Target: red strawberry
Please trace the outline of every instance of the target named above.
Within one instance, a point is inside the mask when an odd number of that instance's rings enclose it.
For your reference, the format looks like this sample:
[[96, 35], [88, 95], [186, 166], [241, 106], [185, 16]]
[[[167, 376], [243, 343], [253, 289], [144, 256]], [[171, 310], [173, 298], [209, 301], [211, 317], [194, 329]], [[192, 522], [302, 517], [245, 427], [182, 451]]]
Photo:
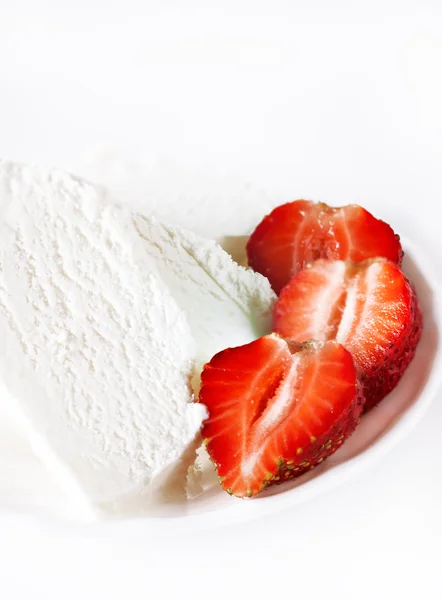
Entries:
[[338, 208], [329, 207], [325, 204], [302, 200], [297, 200], [278, 207], [265, 217], [252, 234], [247, 245], [248, 262], [253, 269], [267, 277], [277, 294], [291, 277], [307, 264], [319, 258], [360, 261], [380, 256], [401, 265], [403, 253], [398, 236], [389, 225], [375, 217], [358, 205], [350, 205]]
[[351, 352], [357, 366], [363, 385], [366, 410], [370, 409], [395, 387], [414, 355], [422, 330], [422, 316], [414, 289], [396, 264], [382, 259], [373, 259], [360, 263], [319, 260], [299, 272], [283, 289], [275, 306], [274, 317], [274, 330], [282, 336], [298, 342], [311, 338], [323, 341], [335, 339]]
[[204, 367], [199, 402], [205, 404], [209, 414], [202, 431], [210, 455], [217, 468], [221, 485], [228, 492], [240, 497], [255, 495], [267, 486], [298, 476], [312, 468], [334, 452], [353, 431], [358, 422], [362, 408], [362, 398], [352, 357], [343, 347], [335, 342], [324, 344], [312, 341], [301, 345], [288, 342], [274, 333], [241, 347], [227, 349], [219, 353]]

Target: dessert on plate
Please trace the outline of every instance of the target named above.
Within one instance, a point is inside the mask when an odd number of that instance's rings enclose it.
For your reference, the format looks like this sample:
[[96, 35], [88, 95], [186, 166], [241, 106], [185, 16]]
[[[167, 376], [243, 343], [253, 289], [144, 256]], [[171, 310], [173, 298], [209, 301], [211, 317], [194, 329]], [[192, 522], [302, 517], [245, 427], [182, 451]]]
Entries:
[[56, 476], [70, 496], [92, 509], [124, 510], [145, 504], [150, 482], [168, 466], [182, 460], [180, 484], [184, 488], [187, 467], [193, 462], [201, 424], [205, 414], [203, 407], [192, 403], [192, 385], [205, 361], [229, 343], [242, 344], [268, 332], [274, 295], [266, 278], [236, 265], [229, 256], [213, 243], [109, 203], [103, 190], [63, 173], [43, 171], [2, 162], [0, 172], [0, 374], [3, 391], [1, 402], [24, 423], [36, 452]]
[[89, 515], [147, 512], [158, 481], [163, 500], [185, 496], [188, 477], [203, 439], [222, 488], [234, 496], [253, 497], [267, 487], [304, 474], [340, 447], [357, 426], [362, 412], [378, 403], [397, 383], [414, 355], [423, 325], [416, 292], [400, 270], [403, 251], [398, 237], [390, 227], [357, 205], [338, 209], [299, 200], [275, 209], [257, 227], [246, 245], [250, 268], [240, 266], [214, 242], [179, 227], [116, 204], [102, 188], [65, 173], [0, 162], [0, 406], [20, 423], [33, 449], [71, 499]]

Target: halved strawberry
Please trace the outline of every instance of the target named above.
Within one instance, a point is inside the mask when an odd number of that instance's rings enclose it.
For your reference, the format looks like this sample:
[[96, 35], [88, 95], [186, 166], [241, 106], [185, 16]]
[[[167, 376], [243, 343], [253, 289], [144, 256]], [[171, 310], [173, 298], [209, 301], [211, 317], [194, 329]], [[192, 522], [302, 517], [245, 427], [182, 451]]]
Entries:
[[333, 341], [325, 344], [312, 341], [301, 345], [289, 343], [274, 333], [241, 347], [227, 349], [215, 355], [203, 370], [199, 402], [205, 404], [209, 414], [202, 431], [209, 454], [217, 469], [220, 482], [225, 491], [240, 497], [254, 496], [267, 486], [298, 476], [320, 463], [337, 449], [356, 427], [362, 408], [362, 398], [352, 357], [342, 346]]
[[365, 398], [365, 410], [370, 409], [395, 387], [414, 355], [422, 330], [422, 315], [414, 289], [397, 265], [383, 259], [373, 259], [358, 263], [347, 261], [329, 261], [321, 259], [303, 269], [283, 288], [274, 310], [274, 330], [281, 335], [297, 342], [312, 338], [323, 341], [336, 340], [352, 353], [362, 381]]
[[277, 294], [290, 278], [308, 263], [320, 258], [360, 261], [376, 257], [384, 257], [400, 265], [403, 257], [403, 253], [399, 238], [388, 224], [376, 218], [357, 204], [336, 208], [330, 207], [325, 204], [302, 200], [298, 200], [277, 207], [262, 220], [250, 237], [247, 246], [248, 263], [253, 269], [267, 277]]

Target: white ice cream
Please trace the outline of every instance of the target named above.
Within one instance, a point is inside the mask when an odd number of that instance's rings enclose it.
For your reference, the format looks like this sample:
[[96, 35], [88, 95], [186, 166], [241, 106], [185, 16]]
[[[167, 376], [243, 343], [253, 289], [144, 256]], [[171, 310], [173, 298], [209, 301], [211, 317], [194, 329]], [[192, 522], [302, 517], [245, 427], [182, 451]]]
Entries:
[[[207, 359], [220, 349], [249, 341], [266, 332], [274, 296], [265, 278], [239, 267], [219, 247], [183, 230], [164, 226], [154, 219], [143, 217], [109, 203], [103, 190], [60, 172], [48, 172], [0, 163], [0, 400], [3, 412], [11, 414], [55, 478], [57, 483], [75, 504], [91, 511], [97, 507], [134, 510], [146, 504], [150, 481], [179, 459], [175, 484], [183, 478], [203, 416], [201, 406], [189, 404], [191, 394], [189, 383]], [[42, 470], [36, 458], [35, 469]]]
[[247, 343], [269, 331], [271, 327], [271, 311], [275, 297], [267, 279], [249, 269], [239, 266], [214, 242], [205, 239], [186, 230], [162, 224], [154, 217], [144, 217], [138, 215], [135, 220], [136, 229], [145, 243], [145, 247], [172, 296], [185, 313], [196, 343], [196, 370], [198, 374], [206, 362], [216, 353], [228, 346], [236, 346]]

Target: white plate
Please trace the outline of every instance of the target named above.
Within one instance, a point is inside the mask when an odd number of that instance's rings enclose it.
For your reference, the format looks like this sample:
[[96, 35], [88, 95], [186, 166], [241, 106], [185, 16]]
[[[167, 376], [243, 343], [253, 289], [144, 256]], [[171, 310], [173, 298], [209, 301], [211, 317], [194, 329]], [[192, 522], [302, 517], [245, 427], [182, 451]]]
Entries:
[[361, 423], [353, 435], [342, 448], [320, 466], [296, 480], [270, 488], [259, 496], [250, 500], [242, 500], [229, 496], [215, 483], [211, 489], [185, 504], [164, 506], [155, 517], [102, 525], [100, 527], [124, 531], [125, 536], [142, 536], [147, 532], [187, 532], [196, 529], [218, 527], [228, 524], [257, 518], [296, 505], [335, 487], [380, 459], [399, 442], [410, 433], [425, 413], [441, 384], [442, 342], [441, 330], [442, 318], [442, 295], [440, 286], [431, 286], [429, 282], [436, 280], [428, 263], [428, 255], [410, 242], [403, 240], [406, 257], [404, 261], [404, 271], [415, 285], [423, 310], [425, 322], [422, 337], [415, 357], [397, 388], [373, 410], [362, 418]]
[[[435, 262], [433, 249], [426, 248], [426, 239], [410, 240], [402, 239], [405, 252], [404, 270], [415, 286], [424, 312], [424, 330], [415, 358], [397, 388], [377, 407], [363, 417], [360, 425], [349, 441], [322, 465], [298, 479], [269, 489], [252, 500], [239, 500], [224, 493], [213, 478], [208, 477], [209, 489], [190, 501], [160, 506], [154, 513], [137, 519], [85, 524], [54, 518], [47, 510], [39, 511], [39, 522], [45, 526], [88, 535], [122, 535], [141, 539], [147, 535], [177, 533], [222, 526], [227, 524], [258, 518], [296, 505], [333, 488], [380, 459], [412, 430], [423, 416], [441, 383], [442, 341], [441, 331], [442, 317], [442, 294], [439, 276], [432, 266]], [[222, 188], [227, 206], [232, 204], [231, 199], [238, 196], [244, 188], [228, 179], [212, 179], [207, 175], [196, 193], [194, 179], [192, 186], [175, 172], [175, 191], [168, 190], [171, 204], [176, 206], [183, 192], [186, 199], [181, 211], [175, 212], [175, 220], [187, 226], [201, 197], [206, 197], [205, 210], [224, 213], [216, 198], [210, 197], [210, 190]], [[140, 196], [152, 198], [158, 189], [168, 187], [163, 171], [154, 169], [148, 183], [135, 180], [135, 188]], [[203, 225], [209, 222], [204, 215], [196, 224], [197, 231], [215, 236], [226, 230], [238, 234], [238, 219], [226, 224], [215, 218], [209, 224], [210, 231], [204, 231]], [[76, 168], [96, 180], [106, 182], [121, 193], [125, 181], [107, 181], [104, 173], [84, 166]], [[247, 213], [247, 205], [254, 196], [254, 188], [249, 188], [242, 209], [248, 214], [242, 215], [241, 232], [245, 234], [256, 220], [256, 215]], [[23, 509], [26, 514], [37, 514], [30, 502], [9, 503], [8, 510]], [[267, 195], [260, 195], [261, 203], [258, 209], [261, 215], [276, 202]], [[141, 201], [126, 187], [125, 194], [131, 204], [139, 205]], [[161, 202], [156, 211], [165, 215], [171, 207]], [[398, 232], [402, 230], [399, 222], [392, 225]], [[381, 217], [376, 207], [367, 206]], [[236, 251], [241, 257], [241, 242]], [[0, 482], [0, 486], [7, 487], [8, 481]], [[231, 239], [226, 243], [232, 248]]]

